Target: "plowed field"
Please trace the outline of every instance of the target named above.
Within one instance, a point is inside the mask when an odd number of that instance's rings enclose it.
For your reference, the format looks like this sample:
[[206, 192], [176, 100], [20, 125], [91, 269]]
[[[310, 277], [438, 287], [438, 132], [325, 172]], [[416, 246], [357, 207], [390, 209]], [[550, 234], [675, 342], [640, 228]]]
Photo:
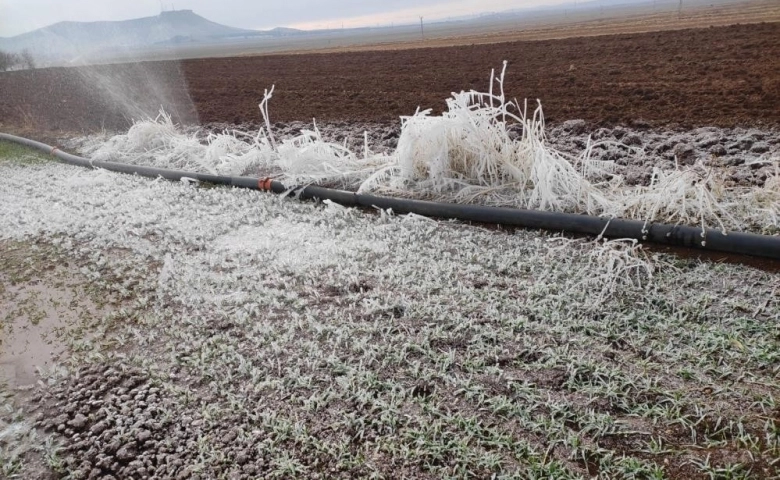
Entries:
[[157, 62], [84, 68], [62, 68], [0, 74], [0, 120], [5, 128], [84, 130], [123, 128], [141, 112], [155, 113], [161, 105], [184, 121], [241, 123], [259, 121], [258, 103], [265, 88], [277, 85], [270, 108], [273, 121], [317, 120], [389, 121], [414, 112], [417, 106], [441, 111], [450, 92], [471, 89], [486, 90], [490, 68], [500, 68], [503, 60], [510, 62], [505, 89], [510, 97], [540, 99], [550, 123], [579, 117], [596, 125], [633, 124], [692, 126], [780, 125], [780, 22], [685, 30], [421, 49], [200, 59], [177, 62]]

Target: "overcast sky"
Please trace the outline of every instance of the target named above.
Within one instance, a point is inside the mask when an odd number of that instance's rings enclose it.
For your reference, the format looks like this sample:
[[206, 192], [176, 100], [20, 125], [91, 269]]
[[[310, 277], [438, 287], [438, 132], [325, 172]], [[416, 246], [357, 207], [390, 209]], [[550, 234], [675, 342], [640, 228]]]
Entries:
[[62, 21], [87, 21], [122, 20], [157, 15], [162, 9], [192, 9], [198, 14], [218, 23], [240, 28], [263, 29], [284, 26], [302, 28], [340, 28], [343, 23], [346, 27], [396, 23], [415, 22], [422, 15], [432, 20], [491, 11], [567, 3], [575, 0], [218, 0], [0, 0], [0, 37], [12, 36]]

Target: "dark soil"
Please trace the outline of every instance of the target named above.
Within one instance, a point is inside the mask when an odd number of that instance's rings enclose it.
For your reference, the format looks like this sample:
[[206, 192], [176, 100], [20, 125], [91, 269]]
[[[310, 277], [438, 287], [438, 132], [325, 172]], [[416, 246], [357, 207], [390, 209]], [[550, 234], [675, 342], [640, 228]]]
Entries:
[[209, 123], [260, 122], [259, 105], [264, 89], [277, 86], [270, 104], [271, 121], [340, 120], [386, 122], [413, 113], [418, 106], [440, 112], [451, 92], [472, 89], [487, 90], [490, 69], [500, 69], [504, 59], [510, 63], [505, 86], [508, 97], [542, 102], [548, 122], [557, 124], [569, 119], [583, 119], [595, 126], [629, 125], [637, 128], [674, 126], [688, 128], [700, 126], [780, 126], [780, 22], [672, 31], [422, 49], [201, 59], [178, 62], [157, 62], [85, 68], [58, 68], [0, 74], [0, 121], [5, 129], [70, 130], [123, 129], [143, 112], [154, 116], [161, 105], [179, 121]]

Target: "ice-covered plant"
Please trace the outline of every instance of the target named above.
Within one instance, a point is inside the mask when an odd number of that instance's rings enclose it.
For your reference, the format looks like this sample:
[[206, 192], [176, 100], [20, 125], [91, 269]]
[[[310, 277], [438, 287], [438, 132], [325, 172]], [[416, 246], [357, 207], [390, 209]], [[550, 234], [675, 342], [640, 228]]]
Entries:
[[746, 195], [747, 201], [745, 203], [751, 207], [744, 214], [751, 219], [751, 223], [762, 226], [764, 230], [776, 233], [780, 228], [780, 163], [775, 161], [774, 168], [774, 173], [768, 176], [762, 188], [753, 189], [748, 196]]
[[734, 226], [740, 224], [728, 211], [723, 180], [716, 173], [700, 164], [693, 167], [668, 171], [655, 168], [649, 186], [623, 191], [620, 199], [616, 204], [620, 210], [612, 212], [615, 216], [621, 216], [649, 221], [677, 224], [702, 225], [702, 228], [716, 226], [724, 231], [728, 230], [727, 225]]
[[[498, 75], [491, 71], [488, 92], [453, 92], [442, 115], [432, 115], [431, 110], [420, 110], [401, 118], [401, 132], [396, 150], [390, 154], [373, 154], [366, 133], [360, 153], [342, 144], [325, 140], [314, 121], [312, 127], [287, 138], [275, 138], [268, 108], [275, 89], [266, 90], [259, 106], [264, 125], [254, 134], [233, 130], [204, 136], [198, 132], [183, 132], [164, 111], [156, 118], [136, 122], [125, 135], [89, 142], [82, 151], [93, 158], [220, 174], [274, 176], [289, 187], [316, 184], [388, 195], [431, 199], [444, 202], [477, 203], [635, 219], [651, 222], [694, 225], [726, 231], [750, 229], [764, 231], [777, 229], [780, 209], [780, 175], [770, 176], [762, 188], [743, 189], [727, 188], [723, 176], [700, 164], [671, 170], [655, 169], [649, 186], [627, 186], [615, 172], [616, 165], [592, 154], [605, 143], [588, 141], [579, 154], [561, 153], [546, 142], [544, 115], [540, 103], [533, 107], [507, 98], [504, 89], [507, 62]], [[617, 144], [609, 148], [624, 148], [637, 155], [643, 155], [640, 149]]]
[[[504, 81], [507, 65], [505, 61], [499, 76], [491, 71], [489, 93], [473, 91], [456, 93], [447, 101], [447, 109], [441, 116], [431, 116], [431, 110], [418, 111], [412, 116], [402, 118], [402, 129], [394, 159], [395, 164], [387, 167], [368, 179], [361, 187], [362, 191], [373, 190], [386, 193], [411, 194], [444, 198], [470, 203], [481, 197], [492, 203], [503, 203], [547, 210], [599, 213], [609, 208], [609, 201], [573, 164], [571, 160], [546, 144], [543, 112], [539, 104], [529, 116], [527, 103], [522, 107], [515, 101], [508, 101], [504, 91]], [[610, 169], [609, 162], [592, 161], [588, 156], [583, 164], [598, 172]], [[521, 132], [519, 138], [514, 138], [512, 130]]]
[[84, 145], [83, 149], [93, 160], [108, 161], [148, 165], [163, 168], [189, 170], [219, 174], [237, 175], [246, 174], [269, 163], [273, 150], [267, 138], [260, 134], [253, 136], [236, 131], [208, 134], [203, 142], [196, 131], [185, 133], [172, 121], [171, 116], [161, 110], [157, 118], [138, 121], [123, 135], [117, 135], [105, 141]]
[[[576, 240], [559, 237], [551, 240], [547, 253], [551, 265], [561, 263], [571, 266], [570, 271], [565, 281], [570, 282], [573, 290], [588, 292], [585, 296], [587, 305], [591, 308], [598, 308], [610, 300], [629, 292], [643, 289], [652, 284], [657, 265], [663, 265], [659, 260], [650, 258], [636, 239], [620, 239], [608, 240], [599, 236], [593, 241]], [[577, 261], [570, 256], [572, 252], [577, 252]], [[561, 255], [566, 250], [570, 255]]]
[[386, 163], [385, 157], [370, 155], [366, 144], [364, 156], [360, 157], [343, 145], [323, 140], [315, 121], [312, 130], [302, 130], [300, 134], [290, 139], [283, 140], [276, 150], [275, 164], [284, 174], [283, 182], [291, 186], [312, 183], [326, 184], [354, 188], [368, 176]]

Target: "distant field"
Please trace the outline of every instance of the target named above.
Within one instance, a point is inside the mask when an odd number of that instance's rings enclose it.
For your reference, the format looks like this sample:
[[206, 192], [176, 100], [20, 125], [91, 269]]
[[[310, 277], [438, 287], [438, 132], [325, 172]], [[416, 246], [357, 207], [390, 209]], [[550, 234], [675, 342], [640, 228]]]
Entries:
[[410, 115], [419, 107], [441, 111], [451, 92], [486, 89], [490, 68], [500, 68], [504, 59], [509, 62], [506, 85], [509, 98], [540, 100], [550, 124], [580, 118], [597, 125], [633, 124], [651, 126], [777, 126], [780, 122], [780, 22], [758, 24], [533, 41], [521, 41], [453, 47], [199, 59], [15, 72], [0, 75], [0, 123], [13, 129], [86, 131], [127, 128], [133, 118], [156, 115], [161, 105], [180, 122], [241, 124], [260, 121], [258, 106], [264, 89], [277, 86], [269, 107], [273, 121], [360, 121], [397, 123], [400, 115]]
[[657, 0], [653, 2], [597, 9], [591, 5], [569, 10], [548, 10], [501, 16], [496, 15], [466, 22], [442, 22], [426, 24], [422, 40], [419, 24], [329, 31], [302, 36], [256, 38], [211, 44], [185, 45], [173, 47], [162, 47], [150, 51], [142, 58], [152, 60], [274, 54], [279, 53], [330, 52], [418, 48], [480, 44], [514, 41], [556, 39], [587, 36], [672, 30], [690, 28], [780, 21], [780, 2], [772, 0], [685, 0], [681, 11], [677, 0]]

